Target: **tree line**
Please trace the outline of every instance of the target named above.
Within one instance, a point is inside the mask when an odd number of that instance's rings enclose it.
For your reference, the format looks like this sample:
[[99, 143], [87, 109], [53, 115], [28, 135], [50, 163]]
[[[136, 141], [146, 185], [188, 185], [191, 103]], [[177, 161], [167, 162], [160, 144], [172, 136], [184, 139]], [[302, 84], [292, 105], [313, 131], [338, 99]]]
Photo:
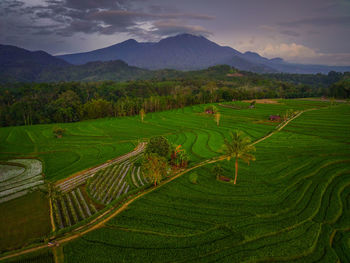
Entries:
[[28, 125], [39, 124], [70, 122], [107, 117], [116, 117], [137, 115], [143, 109], [146, 113], [180, 108], [187, 106], [198, 104], [247, 99], [272, 98], [294, 98], [326, 95], [328, 91], [311, 85], [297, 84], [268, 78], [255, 74], [247, 74], [240, 77], [212, 80], [204, 77], [188, 79], [131, 81], [122, 83], [109, 81], [99, 82], [26, 83], [4, 84], [0, 86], [0, 126]]

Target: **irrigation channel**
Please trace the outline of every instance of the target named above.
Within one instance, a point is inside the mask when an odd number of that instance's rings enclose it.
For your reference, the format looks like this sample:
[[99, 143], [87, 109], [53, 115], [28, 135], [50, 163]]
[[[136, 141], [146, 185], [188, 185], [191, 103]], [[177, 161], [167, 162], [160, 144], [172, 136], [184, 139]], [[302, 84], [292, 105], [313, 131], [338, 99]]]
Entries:
[[[126, 174], [130, 174], [132, 184], [134, 188], [139, 188], [149, 183], [140, 173], [140, 169], [132, 164], [142, 155], [146, 143], [142, 142], [135, 149], [135, 150], [96, 167], [83, 171], [63, 180], [57, 182], [56, 187], [63, 193], [60, 197], [50, 201], [52, 207], [51, 218], [53, 229], [57, 228], [61, 229], [72, 226], [80, 221], [88, 220], [86, 223], [61, 236], [54, 236], [49, 240], [58, 246], [80, 237], [100, 227], [126, 209], [132, 203], [143, 196], [157, 189], [187, 173], [202, 166], [227, 159], [225, 155], [212, 158], [201, 162], [189, 168], [178, 171], [178, 173], [162, 182], [156, 186], [126, 196], [130, 187], [125, 179]], [[48, 247], [48, 243], [12, 252], [0, 258], [0, 261], [31, 253]], [[301, 111], [289, 119], [283, 122], [274, 130], [268, 134], [252, 143], [254, 145], [265, 140], [280, 131], [292, 121], [304, 113], [315, 109], [310, 109]], [[89, 198], [89, 196], [97, 203], [106, 205], [119, 197], [125, 193], [125, 200], [121, 203], [119, 202], [94, 218], [92, 215], [98, 211]], [[90, 195], [83, 195], [80, 186], [85, 184], [90, 181], [87, 187]], [[55, 263], [61, 261], [55, 257]], [[99, 175], [94, 177], [95, 173]]]

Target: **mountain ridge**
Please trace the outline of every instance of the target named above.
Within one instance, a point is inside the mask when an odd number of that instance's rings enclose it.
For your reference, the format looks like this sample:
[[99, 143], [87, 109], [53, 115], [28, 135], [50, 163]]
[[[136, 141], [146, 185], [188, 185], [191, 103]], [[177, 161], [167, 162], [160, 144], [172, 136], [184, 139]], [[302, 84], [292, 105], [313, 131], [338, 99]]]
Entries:
[[178, 70], [198, 70], [221, 64], [226, 64], [242, 70], [252, 71], [258, 73], [274, 73], [279, 72], [292, 73], [311, 74], [322, 73], [326, 74], [330, 71], [349, 71], [350, 67], [319, 65], [313, 65], [289, 63], [278, 57], [270, 59], [266, 58], [255, 52], [249, 51], [242, 53], [229, 46], [221, 46], [203, 36], [197, 36], [189, 34], [182, 34], [161, 39], [159, 42], [139, 42], [134, 39], [130, 39], [107, 47], [87, 52], [62, 55], [57, 56], [72, 64], [83, 64], [92, 61], [105, 61], [121, 59], [130, 65], [147, 69], [154, 70], [162, 69], [166, 68]]
[[138, 42], [132, 39], [101, 49], [88, 52], [69, 55], [75, 61], [75, 65], [64, 56], [53, 56], [43, 51], [31, 51], [9, 45], [0, 45], [0, 82], [44, 82], [67, 81], [94, 81], [105, 80], [124, 81], [149, 78], [163, 74], [167, 77], [175, 75], [180, 77], [183, 72], [177, 70], [193, 71], [200, 70], [219, 65], [228, 65], [240, 70], [258, 73], [290, 73], [309, 74], [322, 73], [327, 74], [331, 71], [350, 72], [350, 67], [334, 67], [315, 65], [307, 65], [287, 63], [281, 58], [268, 59], [261, 56], [257, 53], [249, 51], [242, 53], [230, 47], [223, 47], [205, 38], [188, 34], [184, 34], [164, 39], [158, 42]]

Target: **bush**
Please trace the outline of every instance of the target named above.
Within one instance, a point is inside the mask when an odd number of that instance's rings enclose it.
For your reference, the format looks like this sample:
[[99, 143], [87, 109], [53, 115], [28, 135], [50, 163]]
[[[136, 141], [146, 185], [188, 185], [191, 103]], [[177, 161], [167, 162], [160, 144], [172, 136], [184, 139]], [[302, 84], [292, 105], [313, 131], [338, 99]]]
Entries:
[[217, 112], [217, 108], [213, 105], [208, 105], [205, 109], [205, 113], [210, 114], [215, 114]]
[[194, 172], [190, 174], [189, 177], [190, 182], [194, 184], [197, 184], [198, 176], [199, 175], [195, 172]]
[[177, 146], [172, 146], [171, 155], [171, 164], [178, 167], [187, 167], [189, 159], [188, 155], [186, 151], [187, 150], [180, 148], [183, 146], [179, 145]]
[[56, 138], [62, 138], [62, 137], [66, 130], [60, 127], [54, 127], [53, 129], [53, 133]]
[[212, 171], [216, 178], [218, 178], [223, 175], [224, 171], [220, 164], [217, 164], [213, 167]]
[[167, 139], [165, 137], [161, 136], [156, 136], [158, 137], [152, 137], [146, 147], [145, 153], [148, 154], [156, 154], [162, 157], [168, 158], [169, 157], [170, 149], [171, 148], [169, 143]]

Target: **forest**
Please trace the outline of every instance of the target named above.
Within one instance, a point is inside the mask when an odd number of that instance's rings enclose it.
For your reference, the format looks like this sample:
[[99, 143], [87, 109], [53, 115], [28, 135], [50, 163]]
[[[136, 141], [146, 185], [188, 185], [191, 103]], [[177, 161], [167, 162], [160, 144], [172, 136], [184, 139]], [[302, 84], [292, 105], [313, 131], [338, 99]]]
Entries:
[[341, 98], [350, 98], [350, 73], [341, 73], [331, 72], [327, 75], [269, 74], [259, 74], [241, 71], [224, 65], [209, 68], [205, 70], [184, 72], [165, 70], [159, 72], [149, 80], [136, 80], [124, 82], [107, 81], [95, 82], [26, 83], [0, 84], [0, 127], [8, 126], [72, 122], [90, 119], [109, 117], [131, 116], [139, 113], [142, 108], [146, 112], [153, 112], [179, 108], [198, 104], [248, 99], [318, 97], [325, 96]]

